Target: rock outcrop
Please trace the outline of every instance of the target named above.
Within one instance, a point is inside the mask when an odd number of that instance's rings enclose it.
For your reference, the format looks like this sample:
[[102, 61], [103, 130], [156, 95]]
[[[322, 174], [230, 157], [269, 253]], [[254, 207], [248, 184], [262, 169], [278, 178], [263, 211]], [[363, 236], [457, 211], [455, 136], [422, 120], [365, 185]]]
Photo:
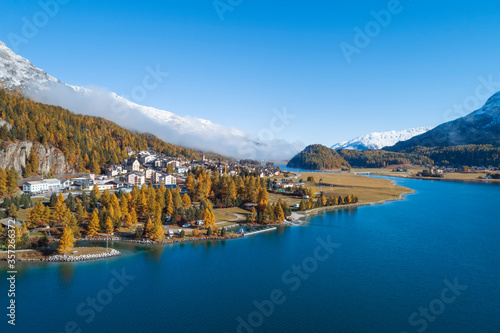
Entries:
[[23, 168], [26, 166], [27, 159], [34, 150], [39, 155], [39, 173], [47, 173], [51, 172], [56, 175], [61, 174], [74, 173], [74, 168], [68, 165], [62, 151], [54, 147], [42, 145], [38, 143], [34, 143], [29, 141], [18, 141], [14, 142], [4, 141], [0, 143], [0, 168], [7, 168], [14, 167], [21, 176]]

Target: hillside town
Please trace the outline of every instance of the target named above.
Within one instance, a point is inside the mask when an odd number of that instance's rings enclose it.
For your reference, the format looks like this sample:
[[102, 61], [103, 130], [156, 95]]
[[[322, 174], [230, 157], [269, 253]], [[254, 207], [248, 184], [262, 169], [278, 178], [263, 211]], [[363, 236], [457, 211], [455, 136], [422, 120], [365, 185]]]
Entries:
[[145, 184], [151, 184], [155, 186], [163, 185], [167, 188], [173, 188], [182, 187], [190, 170], [201, 168], [210, 169], [224, 175], [236, 176], [243, 172], [250, 174], [257, 174], [260, 178], [280, 175], [280, 169], [272, 163], [262, 165], [255, 161], [216, 161], [204, 158], [190, 161], [186, 159], [165, 156], [151, 150], [136, 152], [129, 151], [130, 158], [123, 160], [121, 164], [113, 165], [106, 168], [103, 174], [83, 174], [72, 177], [56, 178], [42, 178], [35, 180], [21, 181], [23, 192], [33, 196], [55, 192], [61, 192], [66, 191], [79, 192], [92, 189], [95, 185], [100, 191], [109, 190], [120, 190], [130, 192], [133, 186], [141, 186]]

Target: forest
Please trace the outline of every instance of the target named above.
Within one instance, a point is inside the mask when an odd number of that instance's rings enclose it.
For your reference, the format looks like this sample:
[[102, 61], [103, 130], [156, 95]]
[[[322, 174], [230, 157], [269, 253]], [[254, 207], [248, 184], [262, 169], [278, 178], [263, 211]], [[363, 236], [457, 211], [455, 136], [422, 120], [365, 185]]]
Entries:
[[[183, 157], [187, 159], [201, 159], [203, 153], [166, 143], [152, 134], [131, 132], [104, 118], [95, 117], [76, 114], [60, 107], [38, 103], [24, 97], [18, 91], [11, 92], [0, 88], [0, 118], [12, 125], [10, 131], [7, 125], [0, 127], [0, 150], [2, 141], [26, 140], [56, 147], [63, 152], [67, 162], [78, 172], [90, 171], [97, 174], [109, 165], [121, 163], [123, 159], [128, 158], [127, 147], [135, 151], [147, 150], [148, 148], [171, 157]], [[206, 154], [207, 158], [224, 159], [222, 156], [214, 154]], [[33, 161], [28, 165], [34, 165]]]

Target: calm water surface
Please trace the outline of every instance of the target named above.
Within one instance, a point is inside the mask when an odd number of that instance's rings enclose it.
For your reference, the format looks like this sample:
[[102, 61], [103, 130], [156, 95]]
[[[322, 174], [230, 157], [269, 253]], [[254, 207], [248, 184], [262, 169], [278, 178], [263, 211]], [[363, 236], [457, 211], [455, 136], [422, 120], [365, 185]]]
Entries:
[[[263, 233], [240, 240], [152, 247], [115, 243], [113, 247], [125, 252], [120, 258], [75, 264], [18, 264], [17, 289], [17, 332], [122, 332], [440, 332], [500, 332], [500, 186], [397, 179], [397, 183], [417, 190], [403, 201], [326, 213], [312, 218], [307, 226], [283, 228], [275, 232]], [[2, 263], [0, 288], [3, 313], [1, 331], [13, 331], [6, 323], [6, 265]], [[126, 273], [121, 282], [115, 276]], [[323, 243], [336, 243], [331, 248]]]

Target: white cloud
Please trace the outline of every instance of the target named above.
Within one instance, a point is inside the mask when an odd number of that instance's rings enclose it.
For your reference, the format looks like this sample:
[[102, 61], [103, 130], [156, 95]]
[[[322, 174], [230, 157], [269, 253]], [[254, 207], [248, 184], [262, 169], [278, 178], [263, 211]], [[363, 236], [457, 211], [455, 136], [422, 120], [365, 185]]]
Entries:
[[58, 82], [49, 82], [42, 85], [33, 84], [25, 89], [26, 95], [34, 100], [49, 104], [61, 106], [77, 113], [106, 118], [130, 130], [152, 133], [167, 142], [189, 148], [213, 152], [232, 157], [271, 160], [288, 160], [305, 146], [298, 142], [292, 143], [282, 140], [272, 140], [260, 142], [247, 134], [235, 128], [222, 126], [209, 121], [188, 116], [181, 117], [169, 112], [139, 105], [99, 87], [90, 87], [84, 88], [71, 86]]

